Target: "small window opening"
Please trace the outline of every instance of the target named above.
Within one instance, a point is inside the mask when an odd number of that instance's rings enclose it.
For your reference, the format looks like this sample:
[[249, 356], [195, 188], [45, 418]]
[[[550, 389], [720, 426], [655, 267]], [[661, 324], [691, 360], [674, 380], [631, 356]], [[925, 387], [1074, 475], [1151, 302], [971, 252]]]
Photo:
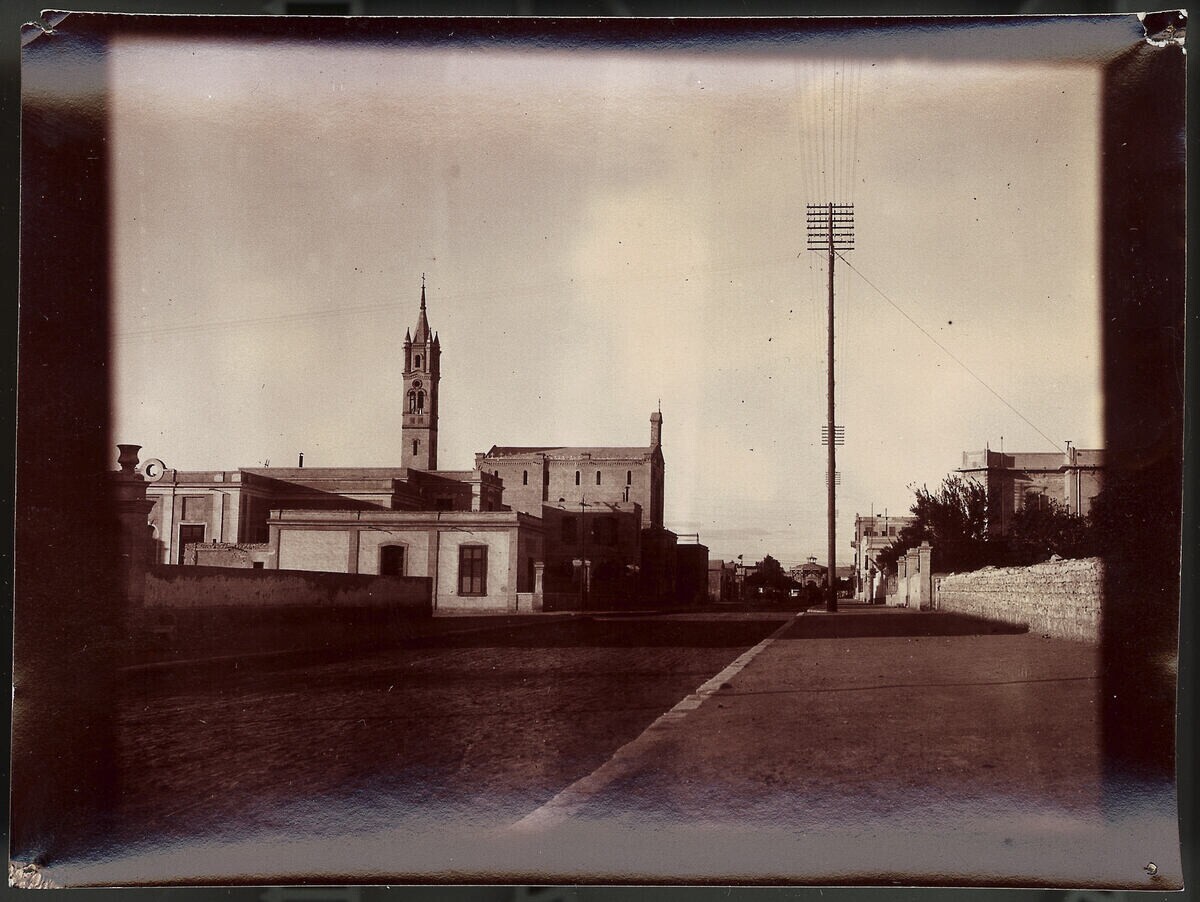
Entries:
[[575, 483], [577, 486], [580, 485], [580, 471], [576, 471], [575, 474]]
[[601, 485], [601, 471], [596, 471], [595, 478], [595, 482], [597, 486]]
[[522, 476], [522, 485], [528, 485], [528, 471], [524, 469]]

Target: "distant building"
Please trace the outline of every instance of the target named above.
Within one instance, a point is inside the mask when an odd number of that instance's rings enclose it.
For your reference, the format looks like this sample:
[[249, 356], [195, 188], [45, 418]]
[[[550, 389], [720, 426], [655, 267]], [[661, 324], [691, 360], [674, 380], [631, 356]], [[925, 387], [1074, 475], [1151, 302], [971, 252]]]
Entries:
[[891, 516], [885, 515], [856, 515], [853, 539], [851, 543], [855, 554], [853, 573], [855, 599], [883, 601], [884, 597], [883, 578], [880, 574], [882, 569], [876, 562], [878, 554], [895, 542], [900, 531], [916, 519], [910, 516]]
[[813, 586], [822, 587], [826, 585], [827, 568], [817, 563], [817, 559], [811, 555], [806, 562], [793, 569], [793, 578], [803, 586]]
[[722, 560], [716, 560], [710, 559], [707, 564], [708, 586], [708, 601], [716, 603], [725, 603], [737, 600], [737, 583], [735, 577], [736, 565]]
[[[585, 556], [591, 563], [591, 591], [600, 596], [626, 591], [630, 581], [641, 586], [641, 591], [657, 598], [704, 596], [706, 560], [693, 560], [697, 553], [680, 545], [676, 534], [663, 526], [665, 464], [661, 447], [663, 418], [660, 410], [650, 414], [650, 443], [645, 446], [493, 446], [488, 452], [476, 454], [476, 469], [502, 481], [504, 502], [514, 510], [546, 520], [546, 592], [565, 592], [577, 585], [579, 562]], [[680, 554], [686, 559], [681, 569]]]
[[962, 453], [962, 466], [956, 471], [976, 480], [986, 487], [993, 521], [988, 529], [998, 535], [1006, 535], [1015, 512], [1029, 508], [1042, 509], [1054, 502], [1072, 514], [1086, 515], [1103, 485], [1104, 450], [1070, 448], [1065, 452], [1022, 452], [1008, 453], [990, 450]]

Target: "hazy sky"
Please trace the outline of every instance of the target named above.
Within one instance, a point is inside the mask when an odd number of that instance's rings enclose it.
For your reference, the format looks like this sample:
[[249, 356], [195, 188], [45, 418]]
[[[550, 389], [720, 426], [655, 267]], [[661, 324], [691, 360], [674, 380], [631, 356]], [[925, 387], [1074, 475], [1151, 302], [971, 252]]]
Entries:
[[[464, 469], [493, 444], [647, 444], [650, 413], [662, 398], [668, 527], [698, 533], [716, 557], [825, 558], [825, 256], [803, 251], [806, 202], [855, 202], [858, 242], [848, 261], [1050, 438], [1092, 448], [1102, 445], [1098, 271], [1098, 72], [1085, 66], [938, 62], [936, 57], [845, 60], [786, 54], [364, 48], [143, 40], [119, 42], [112, 55], [116, 328], [114, 437], [182, 469], [294, 464], [301, 450], [308, 466], [398, 465], [400, 458], [402, 336], [416, 318], [422, 271], [428, 275], [429, 319], [443, 341], [439, 466]], [[847, 435], [839, 454], [839, 560], [849, 561], [854, 513], [908, 511], [911, 482], [936, 484], [969, 449], [1054, 450], [840, 260], [837, 271], [838, 418]]]

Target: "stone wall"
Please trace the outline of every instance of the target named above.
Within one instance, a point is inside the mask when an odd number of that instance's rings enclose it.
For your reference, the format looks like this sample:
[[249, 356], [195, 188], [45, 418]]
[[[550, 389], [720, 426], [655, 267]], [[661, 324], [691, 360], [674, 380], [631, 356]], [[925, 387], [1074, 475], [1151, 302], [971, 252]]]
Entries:
[[1099, 558], [1054, 561], [1027, 567], [998, 568], [990, 567], [968, 573], [940, 576], [936, 581], [935, 605], [937, 609], [1027, 626], [1031, 632], [1061, 638], [1092, 642], [1099, 642], [1103, 565]]
[[393, 577], [280, 570], [264, 571], [236, 568], [203, 567], [189, 568], [167, 565], [152, 567], [147, 577], [145, 603], [147, 607], [170, 607], [178, 609], [230, 606], [258, 609], [318, 605], [325, 608], [368, 606], [403, 609], [415, 615], [428, 616], [431, 612], [429, 594], [431, 581], [422, 577]]
[[394, 577], [251, 569], [159, 565], [146, 576], [145, 602], [130, 623], [132, 662], [201, 658], [238, 654], [287, 651], [329, 651], [384, 644], [410, 635], [416, 622], [432, 617], [431, 580], [423, 577]]
[[210, 567], [246, 569], [260, 568], [270, 569], [270, 562], [274, 555], [273, 549], [266, 543], [190, 543], [185, 546], [183, 564]]

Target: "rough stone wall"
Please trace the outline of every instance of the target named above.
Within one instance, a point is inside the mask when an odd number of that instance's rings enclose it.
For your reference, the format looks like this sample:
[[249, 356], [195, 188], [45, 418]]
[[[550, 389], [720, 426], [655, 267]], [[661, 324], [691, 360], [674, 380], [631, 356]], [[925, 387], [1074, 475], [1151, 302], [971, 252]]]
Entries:
[[269, 545], [253, 543], [190, 543], [185, 547], [184, 564], [191, 565], [245, 569], [252, 569], [256, 561], [265, 563], [272, 553]]
[[967, 573], [946, 575], [937, 581], [935, 608], [1008, 623], [1026, 625], [1031, 632], [1080, 641], [1099, 642], [1103, 563], [1097, 558], [1047, 562], [1027, 567], [999, 568], [990, 567]]

